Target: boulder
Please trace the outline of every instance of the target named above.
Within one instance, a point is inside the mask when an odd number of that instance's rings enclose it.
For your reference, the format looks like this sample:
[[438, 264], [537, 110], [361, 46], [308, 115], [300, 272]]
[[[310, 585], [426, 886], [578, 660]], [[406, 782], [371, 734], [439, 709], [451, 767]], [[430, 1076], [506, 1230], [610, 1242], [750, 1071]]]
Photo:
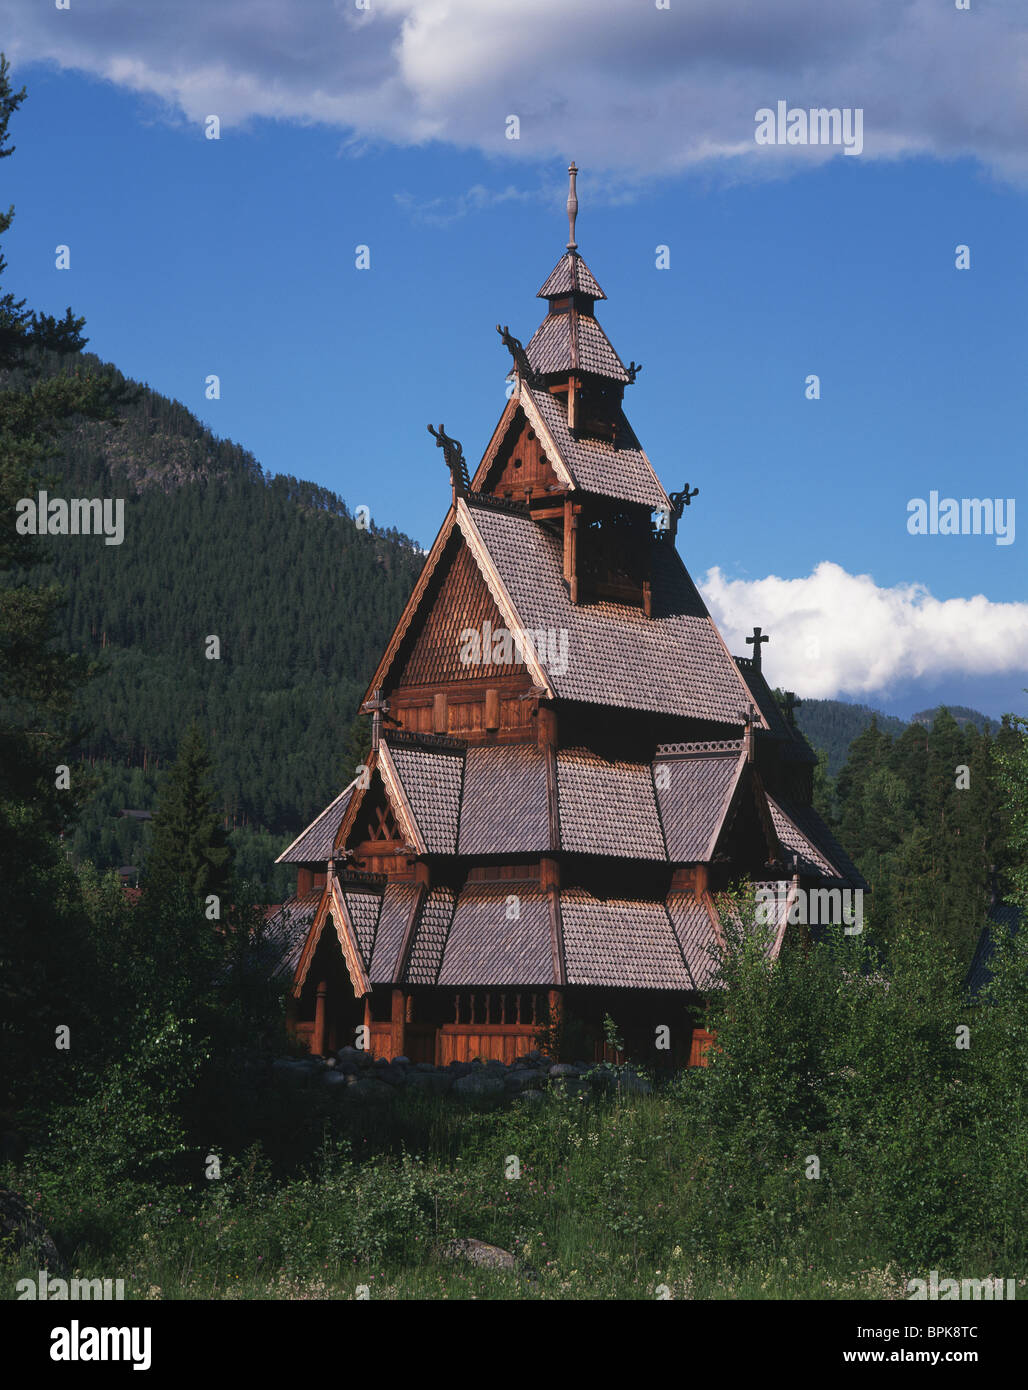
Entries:
[[410, 1089], [433, 1095], [448, 1093], [454, 1085], [454, 1076], [446, 1071], [425, 1071], [413, 1070], [408, 1074], [407, 1083]]
[[454, 1093], [467, 1097], [480, 1097], [503, 1094], [505, 1086], [502, 1078], [487, 1074], [483, 1068], [480, 1072], [472, 1072], [460, 1077], [454, 1082], [453, 1089]]
[[346, 1095], [360, 1100], [376, 1101], [391, 1097], [394, 1093], [393, 1087], [376, 1078], [357, 1078], [348, 1088]]
[[482, 1268], [512, 1270], [516, 1268], [514, 1256], [501, 1248], [473, 1238], [458, 1238], [448, 1242], [441, 1248], [440, 1253], [444, 1258], [452, 1260], [463, 1260]]
[[570, 1064], [564, 1063], [558, 1063], [550, 1066], [548, 1073], [550, 1077], [565, 1077], [577, 1074], [575, 1067]]

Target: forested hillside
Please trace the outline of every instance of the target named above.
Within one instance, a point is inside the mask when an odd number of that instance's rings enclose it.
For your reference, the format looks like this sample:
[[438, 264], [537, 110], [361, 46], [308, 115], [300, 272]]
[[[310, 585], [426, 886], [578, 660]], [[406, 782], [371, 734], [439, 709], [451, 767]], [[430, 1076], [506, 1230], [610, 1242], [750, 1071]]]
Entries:
[[[97, 657], [102, 671], [79, 696], [83, 754], [96, 772], [97, 787], [72, 835], [73, 852], [106, 867], [142, 863], [147, 824], [119, 816], [123, 809], [151, 809], [158, 776], [194, 715], [207, 730], [240, 875], [262, 879], [273, 897], [285, 887], [284, 875], [268, 878], [268, 861], [350, 778], [364, 746], [363, 730], [354, 727], [358, 701], [424, 559], [414, 543], [394, 530], [360, 529], [339, 496], [290, 476], [266, 476], [249, 453], [210, 434], [184, 407], [142, 387], [124, 411], [120, 427], [81, 421], [62, 441], [54, 490], [65, 496], [125, 498], [124, 542], [108, 546], [97, 536], [48, 537], [41, 540], [53, 577], [67, 589], [63, 636], [69, 647]], [[83, 353], [78, 370], [101, 372], [126, 385], [118, 372]], [[221, 643], [218, 660], [206, 656], [212, 635]]]

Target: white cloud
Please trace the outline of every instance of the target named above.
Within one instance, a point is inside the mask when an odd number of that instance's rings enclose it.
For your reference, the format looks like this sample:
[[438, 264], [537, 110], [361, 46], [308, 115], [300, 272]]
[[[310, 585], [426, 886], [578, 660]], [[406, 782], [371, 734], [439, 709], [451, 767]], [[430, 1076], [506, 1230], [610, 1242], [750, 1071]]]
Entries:
[[[1028, 9], [1021, 0], [991, 0], [960, 12], [950, 0], [675, 0], [667, 11], [646, 0], [374, 0], [367, 11], [350, 0], [177, 0], [175, 5], [99, 0], [60, 12], [50, 5], [0, 0], [4, 47], [15, 64], [41, 60], [91, 73], [164, 102], [194, 124], [215, 113], [228, 128], [257, 116], [329, 124], [359, 144], [381, 141], [413, 146], [433, 139], [518, 160], [576, 159], [580, 165], [629, 180], [699, 166], [757, 178], [834, 156], [824, 149], [754, 145], [756, 109], [784, 100], [792, 106], [863, 107], [865, 114], [864, 158], [973, 156], [1001, 175], [1028, 183]], [[505, 139], [505, 118], [520, 116], [521, 140]]]
[[884, 693], [905, 681], [960, 676], [1028, 672], [1028, 603], [993, 602], [982, 596], [938, 600], [920, 583], [881, 589], [869, 575], [854, 575], [826, 560], [807, 577], [792, 579], [729, 580], [714, 566], [698, 586], [731, 651], [748, 654], [745, 638], [757, 623], [772, 639], [763, 652], [764, 671], [770, 683], [816, 699]]

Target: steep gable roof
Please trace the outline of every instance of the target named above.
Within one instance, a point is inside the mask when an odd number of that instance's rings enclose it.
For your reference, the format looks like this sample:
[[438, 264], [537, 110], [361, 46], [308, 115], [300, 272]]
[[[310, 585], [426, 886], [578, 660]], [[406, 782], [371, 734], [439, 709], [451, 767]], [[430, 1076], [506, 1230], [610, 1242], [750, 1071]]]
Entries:
[[357, 786], [358, 779], [354, 779], [330, 804], [276, 859], [274, 863], [307, 864], [324, 862], [331, 856], [334, 840]]
[[591, 436], [579, 431], [572, 432], [568, 427], [566, 404], [562, 399], [544, 388], [522, 383], [519, 399], [527, 416], [547, 445], [548, 454], [555, 454], [573, 481], [575, 489], [647, 506], [653, 509], [670, 509], [670, 500], [621, 409], [616, 415], [617, 431], [616, 441]]
[[741, 725], [750, 694], [674, 548], [662, 545], [654, 547], [652, 618], [632, 606], [610, 603], [572, 604], [563, 584], [561, 539], [518, 510], [487, 507], [472, 495], [458, 502], [458, 521], [484, 569], [495, 598], [502, 589], [501, 611], [511, 610], [513, 624], [522, 630], [568, 631], [568, 668], [558, 674], [551, 666], [532, 673], [535, 680], [561, 698]]

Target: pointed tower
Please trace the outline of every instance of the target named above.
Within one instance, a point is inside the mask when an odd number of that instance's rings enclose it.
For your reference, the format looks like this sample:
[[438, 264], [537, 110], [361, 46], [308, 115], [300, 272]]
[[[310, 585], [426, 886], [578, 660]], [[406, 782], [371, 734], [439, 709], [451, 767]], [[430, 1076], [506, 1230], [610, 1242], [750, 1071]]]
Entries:
[[[545, 1019], [576, 1019], [599, 1056], [606, 1012], [637, 1047], [652, 1049], [657, 1024], [670, 1026], [672, 1050], [651, 1060], [700, 1061], [706, 1039], [696, 1025], [719, 931], [716, 894], [740, 878], [775, 887], [782, 900], [795, 888], [866, 886], [811, 807], [813, 754], [763, 679], [759, 628], [752, 657], [731, 657], [674, 545], [680, 519], [696, 490], [667, 494], [624, 415], [623, 396], [641, 368], [621, 360], [595, 316], [604, 292], [577, 249], [577, 169], [570, 165], [568, 246], [538, 292], [548, 311], [526, 347], [505, 326], [497, 329], [512, 358], [511, 395], [474, 474], [445, 426], [428, 426], [449, 470], [452, 503], [367, 692], [364, 709], [373, 712], [373, 747], [355, 779], [278, 859], [297, 867], [297, 893], [270, 924], [276, 971], [292, 981], [293, 1026], [317, 1054], [361, 1039], [375, 1054], [442, 1063], [481, 1056], [510, 1060], [530, 1047]], [[772, 950], [783, 945], [784, 920], [773, 935]]]

